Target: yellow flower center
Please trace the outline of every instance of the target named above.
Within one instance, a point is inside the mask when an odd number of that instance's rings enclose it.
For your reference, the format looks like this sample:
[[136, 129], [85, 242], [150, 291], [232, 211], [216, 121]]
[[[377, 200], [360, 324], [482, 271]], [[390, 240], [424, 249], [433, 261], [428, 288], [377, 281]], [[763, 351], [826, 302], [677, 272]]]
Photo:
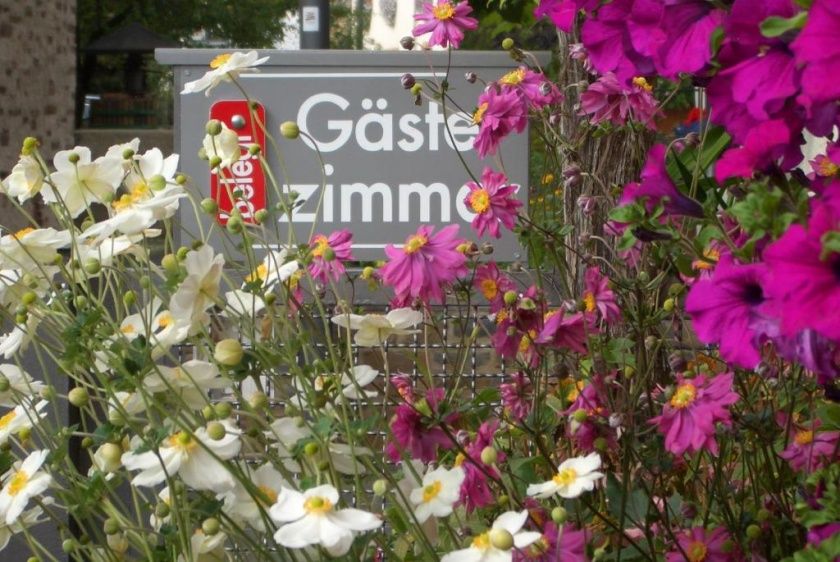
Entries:
[[112, 207], [118, 212], [124, 211], [136, 203], [148, 199], [151, 191], [147, 183], [140, 181], [131, 189], [130, 193], [122, 195], [120, 198], [112, 202]]
[[305, 270], [299, 269], [292, 274], [289, 279], [289, 284], [290, 288], [294, 290], [299, 284], [300, 280], [303, 276]]
[[476, 125], [480, 124], [489, 106], [490, 105], [486, 102], [481, 103], [473, 114], [472, 122]]
[[596, 300], [594, 294], [590, 291], [586, 291], [583, 296], [583, 300], [585, 307], [586, 312], [591, 312], [595, 311], [596, 307]]
[[532, 342], [536, 339], [537, 335], [536, 330], [531, 329], [533, 330], [529, 330], [527, 334], [523, 335], [519, 345], [519, 353], [526, 353], [531, 346]]
[[246, 278], [246, 282], [252, 282], [258, 280], [263, 281], [267, 278], [268, 268], [265, 263], [262, 263], [250, 274]]
[[135, 332], [136, 331], [134, 326], [135, 325], [129, 324], [120, 328], [121, 333], [126, 334], [131, 334]]
[[483, 551], [489, 549], [491, 542], [490, 544], [489, 532], [484, 532], [473, 539], [472, 543], [472, 547]]
[[415, 253], [428, 243], [428, 239], [424, 236], [420, 235], [414, 235], [409, 238], [405, 244], [403, 249], [406, 254], [411, 254]]
[[480, 290], [483, 295], [487, 300], [494, 300], [498, 293], [498, 286], [495, 280], [487, 278], [481, 281], [480, 284]]
[[314, 496], [307, 499], [304, 504], [304, 509], [308, 512], [306, 513], [322, 514], [332, 510], [333, 506], [332, 502], [324, 497]]
[[163, 329], [167, 327], [171, 324], [173, 320], [171, 314], [167, 312], [161, 315], [158, 319], [158, 328]]
[[170, 436], [168, 440], [170, 447], [177, 448], [185, 452], [188, 452], [197, 447], [197, 443], [192, 438], [189, 433], [182, 431]]
[[26, 227], [14, 233], [13, 236], [16, 240], [19, 240], [28, 234], [36, 230], [32, 227]]
[[836, 175], [840, 172], [840, 167], [825, 156], [819, 156], [816, 160], [815, 172], [818, 176], [825, 177], [830, 177]]
[[8, 486], [8, 492], [10, 496], [15, 496], [23, 490], [29, 481], [30, 477], [24, 470], [18, 470], [9, 481]]
[[258, 486], [259, 498], [264, 505], [273, 505], [277, 500], [278, 496], [278, 492], [272, 488], [262, 485]]
[[488, 193], [485, 189], [481, 188], [471, 192], [469, 196], [469, 204], [473, 211], [480, 214], [484, 213], [490, 209], [490, 197]]
[[572, 468], [567, 468], [558, 472], [552, 479], [554, 483], [560, 486], [569, 486], [576, 480], [578, 475], [576, 471]]
[[440, 21], [444, 21], [453, 18], [455, 14], [455, 10], [450, 2], [440, 2], [431, 9], [435, 18]]
[[686, 550], [686, 554], [688, 558], [689, 562], [701, 562], [705, 560], [707, 553], [707, 549], [706, 545], [699, 541], [692, 541]]
[[454, 466], [458, 467], [462, 466], [466, 459], [466, 456], [462, 453], [458, 453], [454, 462]]
[[[794, 440], [797, 445], [805, 445], [809, 444], [813, 441], [814, 435], [813, 431], [809, 430], [804, 430], [796, 433]], [[2, 424], [2, 420], [0, 420], [0, 424]]]
[[574, 402], [578, 398], [580, 393], [585, 387], [585, 381], [576, 381], [574, 387], [568, 392], [566, 397], [569, 402]]
[[217, 69], [226, 63], [231, 57], [233, 53], [225, 53], [216, 56], [210, 63], [210, 68]]
[[696, 399], [697, 389], [692, 383], [684, 383], [678, 387], [670, 401], [671, 406], [677, 409], [682, 409], [690, 405]]
[[16, 412], [13, 410], [3, 415], [5, 416], [0, 417], [0, 429], [2, 429], [9, 425], [17, 416]]
[[547, 185], [551, 184], [554, 180], [554, 175], [550, 173], [546, 173], [546, 174], [542, 176], [541, 181], [542, 185]]
[[635, 77], [632, 82], [636, 86], [648, 92], [651, 92], [653, 88], [647, 81], [644, 77]]
[[312, 255], [318, 258], [322, 258], [326, 250], [330, 248], [327, 237], [320, 235], [315, 238], [314, 242], [314, 246], [312, 250]]
[[500, 324], [508, 318], [508, 314], [506, 310], [502, 309], [497, 314], [496, 312], [495, 321], [498, 326]]
[[709, 247], [703, 251], [703, 259], [694, 260], [692, 263], [692, 268], [696, 270], [711, 270], [720, 259], [720, 252], [718, 249]]
[[431, 501], [439, 495], [442, 488], [442, 483], [438, 480], [437, 480], [423, 488], [423, 502], [427, 503]]
[[520, 68], [510, 72], [504, 75], [499, 81], [501, 83], [507, 85], [514, 86], [520, 84], [524, 80], [525, 76], [525, 70]]

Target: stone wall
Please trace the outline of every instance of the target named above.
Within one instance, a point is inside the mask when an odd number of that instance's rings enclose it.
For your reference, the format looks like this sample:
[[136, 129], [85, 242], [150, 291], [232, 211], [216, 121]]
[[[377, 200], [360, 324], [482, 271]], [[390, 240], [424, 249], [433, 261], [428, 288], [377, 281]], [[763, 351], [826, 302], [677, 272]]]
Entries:
[[[41, 139], [43, 155], [50, 158], [55, 151], [73, 146], [74, 134], [76, 67], [76, 0], [51, 0], [44, 2], [9, 1], [0, 1], [0, 177], [5, 178], [17, 160], [21, 142], [24, 137], [31, 135]], [[11, 228], [20, 226], [15, 219], [17, 214], [4, 199], [0, 204], [0, 225]]]

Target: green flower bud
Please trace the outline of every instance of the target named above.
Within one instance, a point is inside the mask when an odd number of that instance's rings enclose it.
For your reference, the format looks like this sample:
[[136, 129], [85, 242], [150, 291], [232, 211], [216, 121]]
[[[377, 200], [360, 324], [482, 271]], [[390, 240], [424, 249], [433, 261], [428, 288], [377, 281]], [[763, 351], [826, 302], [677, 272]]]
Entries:
[[88, 449], [93, 446], [94, 442], [92, 438], [90, 437], [86, 437], [82, 439], [81, 444], [82, 448], [87, 449]]
[[635, 370], [633, 366], [627, 365], [624, 369], [624, 376], [627, 378], [631, 378], [635, 374]]
[[230, 367], [238, 365], [242, 360], [244, 353], [241, 343], [237, 340], [232, 338], [228, 338], [218, 342], [215, 347], [214, 358], [220, 364]]
[[496, 463], [497, 457], [497, 453], [496, 449], [491, 446], [488, 446], [482, 449], [480, 456], [482, 463], [486, 465], [492, 465]]
[[119, 427], [125, 425], [127, 421], [124, 415], [121, 411], [115, 409], [111, 409], [108, 413], [108, 419], [111, 424]]
[[322, 472], [325, 472], [329, 470], [330, 466], [330, 464], [328, 460], [324, 459], [317, 463], [317, 469]]
[[15, 317], [15, 323], [19, 325], [25, 324], [27, 322], [28, 318], [28, 314], [24, 313], [20, 314], [16, 314]]
[[277, 296], [275, 293], [269, 293], [265, 295], [264, 300], [267, 306], [271, 306], [276, 302]]
[[202, 523], [202, 532], [207, 536], [211, 536], [217, 534], [220, 530], [220, 524], [217, 518], [206, 518]]
[[268, 397], [265, 393], [261, 392], [256, 392], [249, 400], [249, 405], [255, 410], [261, 410], [267, 408], [269, 405], [269, 401]]
[[136, 304], [137, 298], [136, 292], [132, 290], [128, 290], [123, 296], [122, 300], [124, 305], [129, 308]]
[[183, 174], [177, 174], [175, 178], [175, 182], [179, 185], [184, 185], [187, 181], [187, 176]]
[[84, 271], [90, 275], [97, 275], [101, 270], [101, 264], [98, 259], [92, 258], [87, 258], [84, 263]]
[[89, 401], [89, 393], [85, 388], [81, 387], [75, 387], [69, 391], [68, 396], [68, 401], [74, 406], [79, 408], [85, 406]]
[[388, 481], [383, 479], [379, 479], [374, 482], [372, 487], [373, 493], [377, 496], [383, 496], [387, 493], [388, 489]]
[[179, 262], [180, 261], [184, 261], [186, 258], [190, 250], [190, 248], [185, 246], [179, 247], [175, 254]]
[[71, 164], [75, 164], [79, 162], [80, 158], [80, 154], [73, 152], [72, 152], [68, 154], [68, 160]]
[[82, 309], [86, 308], [89, 302], [86, 296], [82, 295], [77, 295], [74, 300], [74, 306], [78, 309]]
[[0, 375], [0, 392], [7, 392], [10, 388], [11, 387], [10, 382], [6, 376], [4, 375]]
[[210, 157], [208, 161], [209, 163], [209, 167], [212, 169], [216, 168], [220, 166], [222, 162], [222, 160], [219, 156], [215, 155], [211, 157]]
[[324, 251], [322, 255], [322, 256], [325, 261], [329, 262], [334, 260], [336, 256], [334, 251], [331, 247], [327, 247]]
[[77, 542], [72, 539], [65, 539], [62, 543], [62, 551], [67, 554], [71, 553], [75, 550], [77, 546]]
[[120, 445], [113, 443], [105, 443], [100, 448], [101, 456], [107, 466], [120, 466], [121, 459], [123, 452], [122, 448]]
[[650, 281], [650, 279], [649, 275], [646, 271], [642, 271], [638, 273], [637, 278], [641, 283], [646, 283]]
[[226, 402], [220, 402], [215, 405], [214, 408], [217, 419], [225, 419], [231, 416], [232, 412], [232, 407], [230, 403]]
[[130, 160], [134, 157], [135, 153], [135, 152], [132, 148], [127, 148], [123, 150], [122, 154], [122, 158], [125, 160]]
[[514, 540], [512, 534], [507, 530], [500, 528], [495, 528], [490, 531], [489, 537], [492, 546], [500, 550], [507, 551], [511, 549], [514, 545]]
[[290, 121], [285, 121], [280, 126], [280, 132], [282, 136], [288, 139], [293, 140], [298, 138], [300, 133], [299, 127], [296, 122]]
[[215, 136], [221, 133], [223, 129], [220, 121], [215, 119], [210, 119], [206, 124], [205, 130], [207, 134], [212, 135], [210, 136]]
[[218, 205], [217, 201], [211, 198], [206, 198], [201, 201], [200, 206], [203, 212], [210, 215], [215, 215], [218, 211]]
[[206, 420], [210, 420], [215, 419], [215, 411], [212, 405], [208, 404], [202, 408], [202, 415]]
[[667, 298], [663, 303], [663, 310], [667, 312], [671, 312], [674, 310], [675, 304], [675, 300], [672, 298]]
[[313, 456], [317, 454], [320, 448], [317, 442], [308, 442], [304, 447], [304, 453], [308, 456]]
[[103, 526], [103, 530], [106, 535], [113, 535], [120, 532], [121, 528], [120, 524], [115, 518], [109, 518], [104, 521]]
[[269, 218], [270, 214], [267, 209], [260, 209], [255, 212], [254, 217], [256, 224], [262, 224]]
[[21, 296], [21, 301], [24, 306], [31, 306], [37, 300], [37, 296], [35, 292], [31, 291], [27, 291]]
[[579, 423], [583, 423], [588, 418], [588, 414], [586, 410], [581, 408], [575, 411], [572, 416], [573, 420]]
[[147, 275], [142, 275], [139, 280], [140, 286], [144, 289], [149, 289], [151, 286], [151, 278]]
[[514, 41], [512, 38], [508, 37], [503, 40], [501, 44], [502, 49], [507, 50], [511, 50], [515, 45]]
[[30, 155], [39, 145], [38, 140], [34, 137], [29, 136], [25, 138], [22, 144], [22, 148], [21, 153], [24, 155]]
[[157, 174], [148, 179], [148, 184], [151, 189], [155, 191], [161, 191], [166, 187], [167, 183], [165, 178], [161, 174]]
[[179, 272], [180, 268], [179, 262], [176, 255], [171, 253], [163, 256], [161, 260], [161, 265], [167, 273], [172, 274]]
[[228, 231], [232, 234], [238, 234], [242, 232], [243, 228], [243, 223], [241, 218], [235, 215], [230, 217], [227, 223], [226, 227]]
[[32, 429], [33, 428], [27, 427], [22, 427], [18, 432], [18, 436], [21, 441], [26, 441], [31, 437]]
[[162, 501], [155, 505], [155, 515], [160, 518], [165, 518], [170, 514], [171, 510], [169, 505], [165, 502]]
[[248, 150], [249, 154], [253, 156], [258, 155], [261, 151], [261, 146], [258, 144], [254, 143], [254, 144], [249, 145]]
[[750, 524], [746, 529], [746, 536], [751, 540], [756, 540], [761, 536], [762, 532], [760, 526], [756, 524]]
[[763, 522], [769, 520], [772, 514], [771, 514], [769, 510], [762, 508], [757, 512], [756, 516], [756, 520], [760, 522]]
[[206, 429], [208, 435], [213, 441], [218, 441], [224, 438], [226, 434], [226, 430], [225, 426], [221, 423], [217, 421], [214, 421], [207, 424]]
[[565, 508], [559, 506], [554, 508], [551, 512], [551, 517], [554, 522], [559, 525], [563, 524], [567, 519], [567, 512]]
[[511, 306], [517, 302], [518, 296], [515, 291], [510, 290], [505, 292], [503, 297], [505, 305]]

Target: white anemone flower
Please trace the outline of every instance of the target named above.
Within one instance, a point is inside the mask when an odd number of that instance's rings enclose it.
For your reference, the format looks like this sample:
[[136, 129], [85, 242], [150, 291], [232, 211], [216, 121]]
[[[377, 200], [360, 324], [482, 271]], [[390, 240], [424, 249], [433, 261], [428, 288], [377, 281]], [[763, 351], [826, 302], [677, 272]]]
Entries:
[[214, 305], [219, 293], [219, 287], [224, 264], [224, 255], [216, 254], [210, 245], [204, 245], [198, 250], [190, 251], [183, 262], [187, 275], [170, 300], [170, 311], [172, 316], [189, 323], [191, 334], [197, 333], [210, 320], [205, 311]]
[[209, 362], [194, 359], [174, 367], [158, 366], [157, 371], [150, 374], [143, 380], [143, 386], [149, 393], [173, 393], [180, 397], [188, 407], [198, 410], [202, 408], [208, 404], [208, 394], [210, 390], [228, 388], [231, 380], [222, 377], [217, 366]]
[[346, 554], [351, 547], [356, 532], [370, 531], [379, 528], [383, 522], [371, 513], [351, 508], [337, 510], [336, 505], [339, 500], [339, 493], [332, 485], [321, 485], [301, 493], [287, 488], [283, 488], [275, 504], [270, 509], [271, 518], [282, 525], [274, 535], [275, 541], [284, 547], [298, 549], [321, 544], [333, 557]]
[[206, 428], [201, 427], [192, 434], [185, 431], [175, 432], [163, 441], [157, 451], [148, 451], [141, 453], [128, 452], [122, 455], [122, 463], [130, 471], [139, 471], [132, 480], [134, 486], [154, 486], [166, 481], [167, 477], [179, 475], [186, 485], [196, 490], [207, 490], [222, 492], [233, 488], [236, 480], [221, 461], [228, 460], [236, 456], [241, 448], [240, 430], [228, 421], [221, 421], [227, 432], [221, 439], [215, 440], [209, 437]]
[[299, 263], [295, 260], [287, 260], [288, 253], [286, 249], [282, 249], [279, 251], [272, 250], [268, 252], [259, 266], [250, 274], [245, 279], [246, 283], [251, 283], [256, 281], [260, 281], [263, 288], [267, 290], [274, 286], [277, 283], [282, 283], [288, 280], [299, 268]]
[[60, 270], [58, 266], [43, 265], [29, 273], [19, 269], [0, 269], [0, 306], [15, 307], [21, 302], [22, 296], [30, 291], [35, 293], [39, 298], [43, 298], [52, 288], [52, 280]]
[[[366, 386], [372, 383], [379, 375], [378, 371], [367, 365], [358, 365], [351, 368], [349, 373], [345, 371], [338, 373], [326, 375], [318, 375], [312, 382], [312, 389], [316, 392], [321, 393], [326, 391], [330, 396], [335, 396], [337, 390], [334, 385], [338, 382], [342, 395], [351, 400], [360, 400], [376, 396], [378, 392], [370, 390], [364, 390]], [[307, 390], [303, 385], [300, 378], [296, 377], [293, 381], [293, 386], [297, 392], [287, 400], [301, 410], [306, 410], [311, 407], [307, 398]], [[335, 409], [331, 403], [327, 402], [323, 409], [333, 413]]]
[[[124, 171], [121, 160], [114, 158], [100, 158], [92, 162], [90, 149], [83, 147], [75, 147], [74, 149], [61, 151], [56, 154], [53, 161], [56, 171], [50, 175], [50, 181], [55, 188], [46, 184], [42, 189], [44, 201], [50, 203], [57, 203], [61, 200], [73, 218], [77, 217], [94, 202], [103, 203], [110, 201], [123, 179]], [[71, 154], [79, 159], [75, 162], [71, 162]]]
[[225, 544], [227, 540], [227, 535], [222, 532], [218, 532], [212, 535], [206, 535], [200, 528], [195, 530], [190, 540], [190, 550], [189, 555], [179, 555], [177, 562], [226, 562], [230, 559], [225, 550]]
[[36, 403], [19, 404], [9, 411], [0, 416], [0, 445], [5, 445], [9, 440], [11, 436], [25, 429], [32, 429], [36, 423], [48, 414], [42, 410], [48, 405], [46, 401], [41, 400]]
[[528, 511], [524, 510], [520, 512], [509, 511], [502, 514], [493, 523], [491, 529], [475, 537], [468, 548], [452, 552], [442, 557], [441, 562], [511, 562], [513, 558], [513, 549], [525, 549], [543, 536], [538, 532], [521, 530], [528, 518]]
[[240, 159], [241, 155], [241, 149], [238, 134], [234, 131], [228, 128], [226, 124], [221, 123], [221, 131], [216, 135], [205, 134], [202, 143], [207, 160], [211, 160], [215, 157], [219, 158], [221, 168], [227, 168]]
[[120, 143], [110, 146], [106, 151], [104, 158], [118, 160], [122, 161], [124, 170], [127, 172], [131, 167], [133, 159], [124, 159], [124, 157], [126, 150], [130, 150], [135, 154], [138, 152], [140, 144], [140, 139], [136, 137], [127, 143]]
[[5, 378], [8, 383], [8, 388], [0, 393], [0, 406], [12, 408], [19, 404], [23, 399], [34, 396], [40, 392], [45, 386], [42, 382], [34, 380], [28, 373], [16, 365], [12, 364], [0, 364], [0, 374]]
[[303, 418], [299, 417], [283, 417], [274, 420], [269, 427], [269, 431], [264, 432], [267, 438], [273, 442], [272, 446], [277, 450], [277, 456], [281, 458], [286, 469], [292, 472], [299, 473], [302, 469], [298, 462], [294, 460], [291, 450], [295, 447], [300, 440], [311, 437], [312, 433], [310, 429], [304, 422]]
[[421, 485], [410, 492], [409, 499], [414, 505], [414, 511], [418, 522], [422, 524], [432, 516], [439, 517], [448, 517], [453, 511], [453, 506], [460, 498], [460, 490], [465, 477], [464, 469], [457, 466], [450, 469], [440, 467], [425, 474]]
[[9, 176], [2, 182], [2, 186], [8, 196], [17, 198], [20, 203], [24, 202], [40, 192], [44, 184], [45, 176], [41, 167], [37, 160], [33, 156], [27, 155], [21, 155], [19, 162], [13, 167]]
[[25, 324], [16, 324], [12, 331], [4, 335], [0, 336], [0, 353], [5, 359], [9, 359], [19, 352], [25, 351], [32, 339], [40, 323], [41, 319], [37, 314], [30, 314]]
[[375, 347], [381, 345], [392, 335], [404, 335], [417, 333], [417, 330], [410, 329], [423, 321], [423, 313], [409, 308], [401, 308], [390, 311], [386, 315], [372, 314], [363, 315], [349, 314], [340, 314], [333, 317], [332, 322], [343, 328], [356, 331], [354, 341], [357, 345], [365, 347]]
[[597, 481], [604, 477], [604, 473], [597, 472], [601, 465], [601, 459], [598, 453], [594, 452], [584, 457], [575, 457], [566, 460], [559, 465], [558, 470], [551, 480], [540, 484], [529, 485], [527, 489], [527, 495], [542, 499], [550, 497], [556, 494], [568, 499], [576, 498], [586, 491], [592, 491]]
[[39, 519], [43, 512], [41, 506], [37, 506], [22, 513], [12, 525], [7, 525], [4, 519], [0, 518], [0, 551], [4, 550], [13, 535], [21, 533], [35, 525], [47, 521], [47, 519]]
[[266, 523], [267, 511], [275, 503], [282, 489], [290, 486], [285, 478], [270, 463], [266, 463], [255, 470], [246, 469], [246, 479], [257, 489], [252, 492], [250, 487], [246, 488], [238, 479], [233, 489], [217, 496], [224, 501], [224, 513], [236, 521], [243, 521], [260, 531], [265, 533], [268, 529]]
[[25, 460], [16, 463], [4, 476], [2, 480], [5, 484], [0, 492], [0, 514], [5, 514], [4, 518], [6, 525], [13, 525], [24, 511], [30, 499], [41, 494], [48, 489], [52, 482], [52, 476], [40, 470], [49, 454], [49, 450], [39, 450], [29, 454]]
[[[160, 531], [161, 525], [168, 524], [171, 520], [171, 511], [161, 518], [153, 512], [150, 516], [150, 524], [156, 531]], [[158, 494], [158, 499], [167, 506], [171, 507], [172, 503], [171, 494], [169, 486], [165, 486]]]
[[32, 227], [27, 227], [16, 232], [0, 237], [0, 264], [2, 268], [32, 270], [37, 269], [38, 265], [51, 264], [59, 255], [57, 250], [67, 247], [71, 241], [71, 234], [68, 230], [58, 231], [53, 228], [36, 229]]
[[269, 57], [260, 58], [257, 52], [252, 50], [246, 53], [239, 52], [227, 53], [216, 56], [210, 63], [210, 70], [198, 79], [185, 84], [181, 94], [187, 94], [205, 91], [205, 95], [209, 96], [211, 90], [221, 83], [230, 81], [245, 72], [260, 72], [253, 67], [261, 65], [267, 61]]
[[227, 308], [237, 316], [246, 317], [253, 317], [265, 308], [265, 301], [257, 295], [238, 289], [225, 293], [225, 300], [227, 304]]

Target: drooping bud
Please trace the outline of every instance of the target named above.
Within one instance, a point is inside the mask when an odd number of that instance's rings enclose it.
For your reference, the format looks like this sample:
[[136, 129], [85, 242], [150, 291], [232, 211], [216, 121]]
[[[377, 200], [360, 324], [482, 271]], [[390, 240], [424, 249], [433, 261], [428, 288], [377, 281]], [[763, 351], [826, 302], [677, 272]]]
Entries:
[[467, 72], [465, 75], [465, 79], [468, 83], [472, 84], [476, 82], [477, 80], [477, 76], [475, 72]]
[[412, 50], [415, 45], [415, 39], [411, 36], [405, 36], [400, 39], [400, 44], [403, 49], [408, 50]]
[[238, 365], [242, 360], [244, 353], [241, 343], [236, 339], [228, 338], [220, 341], [216, 344], [214, 352], [214, 359], [221, 364], [230, 367]]
[[401, 78], [401, 83], [404, 89], [408, 90], [412, 88], [416, 83], [415, 77], [410, 73], [404, 73]]
[[222, 125], [220, 121], [216, 119], [210, 119], [206, 124], [205, 130], [208, 135], [215, 136], [222, 132]]
[[280, 131], [282, 136], [288, 139], [293, 140], [298, 138], [300, 134], [299, 126], [295, 122], [291, 121], [287, 121], [282, 123], [280, 127]]

